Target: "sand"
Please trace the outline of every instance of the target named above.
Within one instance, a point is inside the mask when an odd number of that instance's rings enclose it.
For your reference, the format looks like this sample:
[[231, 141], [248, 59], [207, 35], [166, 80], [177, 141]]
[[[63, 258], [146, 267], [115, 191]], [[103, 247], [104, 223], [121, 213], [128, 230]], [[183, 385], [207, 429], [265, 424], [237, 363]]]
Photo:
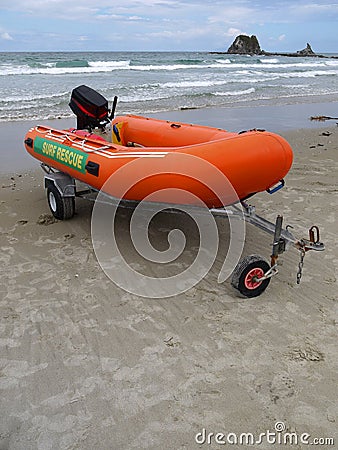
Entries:
[[[307, 253], [301, 285], [295, 284], [299, 255], [294, 248], [282, 255], [280, 271], [263, 295], [254, 299], [241, 299], [232, 289], [229, 281], [218, 285], [217, 275], [221, 262], [221, 255], [210, 273], [196, 286], [183, 294], [167, 299], [146, 299], [123, 291], [107, 278], [97, 262], [92, 248], [90, 226], [92, 203], [77, 199], [77, 214], [71, 221], [52, 221], [42, 184], [42, 170], [13, 170], [1, 176], [1, 255], [0, 346], [0, 449], [40, 450], [59, 449], [172, 449], [219, 448], [213, 437], [211, 445], [203, 444], [203, 428], [207, 433], [252, 433], [256, 437], [268, 430], [275, 431], [275, 422], [283, 422], [288, 432], [306, 433], [315, 438], [337, 437], [337, 281], [338, 254], [336, 244], [338, 129], [334, 123], [324, 123], [321, 128], [283, 131], [295, 152], [294, 166], [286, 179], [286, 187], [272, 196], [262, 192], [251, 200], [260, 214], [272, 221], [281, 212], [286, 222], [293, 225], [295, 235], [305, 238], [310, 225], [318, 224], [326, 247], [325, 253]], [[271, 237], [248, 226], [245, 252], [270, 256]], [[155, 230], [153, 237], [159, 246], [165, 242], [165, 234]], [[121, 233], [128, 225], [129, 213], [121, 214]], [[272, 449], [272, 444], [264, 441], [257, 448]], [[301, 443], [291, 448], [306, 448]], [[166, 219], [162, 219], [162, 228], [167, 226]], [[169, 223], [176, 224], [171, 215]]]

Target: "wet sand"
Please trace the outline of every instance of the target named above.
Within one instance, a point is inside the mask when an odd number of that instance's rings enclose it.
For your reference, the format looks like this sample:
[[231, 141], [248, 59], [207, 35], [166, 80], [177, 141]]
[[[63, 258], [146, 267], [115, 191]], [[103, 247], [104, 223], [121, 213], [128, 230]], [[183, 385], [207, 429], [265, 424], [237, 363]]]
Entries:
[[[209, 433], [252, 433], [256, 436], [274, 428], [276, 421], [283, 421], [288, 432], [307, 433], [312, 437], [337, 437], [337, 288], [338, 254], [336, 244], [337, 203], [338, 129], [333, 122], [314, 128], [281, 132], [294, 148], [295, 158], [294, 165], [286, 179], [286, 187], [272, 196], [262, 192], [251, 200], [261, 215], [273, 221], [278, 213], [282, 213], [297, 237], [305, 237], [310, 226], [317, 223], [327, 248], [324, 253], [307, 253], [301, 285], [295, 284], [299, 255], [294, 248], [282, 255], [279, 273], [262, 296], [249, 300], [238, 297], [228, 282], [217, 284], [221, 255], [209, 274], [195, 287], [183, 294], [167, 299], [148, 299], [129, 294], [120, 289], [104, 275], [94, 255], [90, 231], [91, 203], [78, 198], [76, 215], [71, 221], [52, 221], [46, 200], [41, 170], [16, 169], [1, 175], [1, 255], [0, 348], [0, 448], [25, 450], [42, 449], [173, 449], [218, 448], [218, 445], [196, 444], [195, 435], [205, 429]], [[269, 256], [272, 238], [248, 226], [245, 252]], [[164, 244], [165, 234], [152, 235], [159, 248]], [[120, 219], [121, 233], [128, 225], [128, 213]], [[272, 449], [265, 441], [258, 448]]]

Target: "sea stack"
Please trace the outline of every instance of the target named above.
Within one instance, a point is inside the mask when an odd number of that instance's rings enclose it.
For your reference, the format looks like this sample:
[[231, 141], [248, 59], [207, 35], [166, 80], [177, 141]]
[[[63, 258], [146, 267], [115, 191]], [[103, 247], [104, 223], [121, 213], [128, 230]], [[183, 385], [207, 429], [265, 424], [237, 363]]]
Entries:
[[253, 55], [262, 53], [257, 37], [254, 35], [250, 36], [244, 35], [238, 35], [235, 39], [229, 48], [227, 53], [236, 54], [246, 54]]
[[309, 43], [308, 42], [306, 48], [302, 49], [304, 50], [297, 51], [297, 54], [301, 56], [308, 56], [315, 55], [315, 54], [312, 49]]

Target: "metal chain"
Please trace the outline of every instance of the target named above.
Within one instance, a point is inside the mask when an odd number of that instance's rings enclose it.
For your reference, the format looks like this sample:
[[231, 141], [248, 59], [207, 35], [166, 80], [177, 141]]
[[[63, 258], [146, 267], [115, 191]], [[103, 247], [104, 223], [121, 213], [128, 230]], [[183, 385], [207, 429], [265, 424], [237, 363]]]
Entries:
[[304, 262], [304, 258], [306, 253], [305, 249], [302, 247], [300, 250], [301, 254], [300, 261], [298, 265], [297, 280], [297, 284], [300, 284]]

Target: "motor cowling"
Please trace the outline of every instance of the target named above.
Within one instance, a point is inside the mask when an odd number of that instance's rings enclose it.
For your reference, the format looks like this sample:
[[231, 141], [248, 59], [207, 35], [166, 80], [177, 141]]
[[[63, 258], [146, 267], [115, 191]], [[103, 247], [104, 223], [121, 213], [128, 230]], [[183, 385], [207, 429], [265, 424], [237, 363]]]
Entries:
[[109, 122], [109, 114], [108, 101], [99, 93], [93, 89], [85, 85], [81, 85], [73, 89], [69, 105], [71, 109], [77, 117], [77, 129], [87, 129], [91, 131], [94, 128], [103, 128]]

